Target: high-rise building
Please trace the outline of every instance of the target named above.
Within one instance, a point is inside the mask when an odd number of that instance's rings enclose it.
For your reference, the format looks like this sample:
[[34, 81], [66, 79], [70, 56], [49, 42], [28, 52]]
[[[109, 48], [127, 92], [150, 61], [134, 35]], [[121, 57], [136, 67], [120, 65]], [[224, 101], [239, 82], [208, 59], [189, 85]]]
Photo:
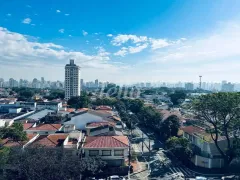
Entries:
[[95, 81], [95, 87], [98, 87], [99, 83], [97, 78]]
[[84, 84], [84, 80], [82, 78], [80, 81], [81, 88], [83, 88]]
[[234, 90], [234, 84], [233, 84], [229, 82], [228, 83], [226, 82], [222, 82], [222, 84], [221, 91], [226, 92], [233, 92]]
[[192, 83], [185, 83], [185, 89], [188, 90], [193, 90], [194, 88], [194, 84]]
[[67, 100], [71, 98], [72, 97], [76, 96], [80, 96], [80, 67], [75, 64], [73, 59], [70, 59], [70, 63], [65, 65], [65, 99]]

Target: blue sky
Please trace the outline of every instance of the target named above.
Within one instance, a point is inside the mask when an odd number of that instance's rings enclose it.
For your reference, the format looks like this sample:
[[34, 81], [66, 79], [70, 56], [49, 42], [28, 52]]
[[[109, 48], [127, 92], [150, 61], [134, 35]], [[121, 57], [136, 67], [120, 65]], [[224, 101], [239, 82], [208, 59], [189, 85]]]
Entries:
[[220, 0], [216, 1], [202, 0], [151, 0], [147, 1], [127, 0], [116, 1], [110, 0], [90, 0], [86, 1], [76, 0], [65, 1], [61, 0], [42, 1], [18, 0], [1, 0], [0, 7], [0, 77], [7, 79], [11, 77], [18, 79], [23, 78], [28, 79], [44, 77], [51, 80], [64, 80], [64, 66], [71, 57], [82, 67], [82, 77], [86, 80], [93, 80], [97, 78], [104, 81], [112, 81], [122, 83], [157, 81], [198, 81], [198, 75], [203, 75], [203, 79], [208, 82], [226, 80], [237, 82], [240, 74], [239, 70], [240, 64], [240, 23], [239, 18], [240, 0]]

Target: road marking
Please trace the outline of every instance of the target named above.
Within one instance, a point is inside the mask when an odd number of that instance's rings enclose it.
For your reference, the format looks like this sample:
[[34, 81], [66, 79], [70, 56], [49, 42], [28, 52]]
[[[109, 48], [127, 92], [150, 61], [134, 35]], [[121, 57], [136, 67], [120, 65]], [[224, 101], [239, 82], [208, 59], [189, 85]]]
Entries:
[[184, 173], [182, 174], [190, 175], [192, 174], [188, 173], [185, 169], [184, 171], [184, 168], [180, 167], [178, 168]]
[[169, 167], [170, 171], [173, 173], [175, 173], [171, 167]]

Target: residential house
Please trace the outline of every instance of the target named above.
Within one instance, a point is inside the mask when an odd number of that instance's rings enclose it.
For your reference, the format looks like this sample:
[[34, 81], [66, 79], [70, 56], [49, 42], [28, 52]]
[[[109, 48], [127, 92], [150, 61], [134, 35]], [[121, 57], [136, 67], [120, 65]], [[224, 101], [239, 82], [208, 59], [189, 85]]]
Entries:
[[[193, 156], [192, 162], [197, 166], [203, 167], [206, 168], [222, 168], [224, 165], [224, 161], [215, 144], [212, 140], [210, 134], [206, 132], [203, 128], [196, 126], [188, 126], [180, 128], [183, 132], [183, 137], [187, 138], [191, 143], [194, 151], [197, 155]], [[227, 142], [225, 138], [226, 137], [220, 136], [218, 140], [219, 147], [224, 151], [227, 147]]]
[[116, 124], [112, 122], [107, 122], [107, 121], [105, 122], [97, 122], [87, 123], [86, 126], [86, 135], [89, 136], [107, 136], [112, 135], [110, 136], [119, 135], [123, 135], [123, 133], [119, 130], [116, 128]]
[[82, 142], [84, 136], [83, 135], [81, 131], [75, 130], [73, 132], [72, 130], [64, 141], [63, 144], [64, 149], [67, 150], [72, 150], [72, 153], [76, 155], [77, 155], [78, 151], [78, 149], [79, 149]]
[[53, 134], [58, 131], [60, 131], [60, 130], [62, 126], [61, 124], [38, 124], [37, 126], [36, 122], [34, 125], [29, 128], [25, 130], [27, 134], [35, 134], [46, 135]]
[[89, 136], [85, 138], [82, 148], [82, 152], [85, 157], [87, 157], [98, 156], [102, 158], [102, 160], [106, 161], [108, 165], [113, 166], [123, 166], [129, 154], [129, 141], [127, 137], [125, 136]]
[[64, 143], [64, 142], [68, 136], [68, 134], [62, 133], [55, 133], [57, 134], [41, 135], [38, 134], [36, 138], [32, 141], [27, 143], [24, 147], [24, 148], [29, 147], [35, 147], [40, 145], [41, 146], [47, 147], [49, 148], [62, 147]]

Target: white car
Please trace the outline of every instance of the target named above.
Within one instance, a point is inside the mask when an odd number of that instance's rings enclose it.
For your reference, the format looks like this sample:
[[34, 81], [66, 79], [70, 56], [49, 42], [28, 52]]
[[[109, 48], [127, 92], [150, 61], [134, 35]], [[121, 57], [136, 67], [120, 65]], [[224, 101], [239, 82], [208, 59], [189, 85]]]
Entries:
[[197, 175], [196, 180], [207, 180], [207, 178], [202, 176], [198, 176]]
[[109, 180], [125, 180], [125, 178], [123, 177], [121, 177], [117, 175], [113, 175], [109, 177]]

